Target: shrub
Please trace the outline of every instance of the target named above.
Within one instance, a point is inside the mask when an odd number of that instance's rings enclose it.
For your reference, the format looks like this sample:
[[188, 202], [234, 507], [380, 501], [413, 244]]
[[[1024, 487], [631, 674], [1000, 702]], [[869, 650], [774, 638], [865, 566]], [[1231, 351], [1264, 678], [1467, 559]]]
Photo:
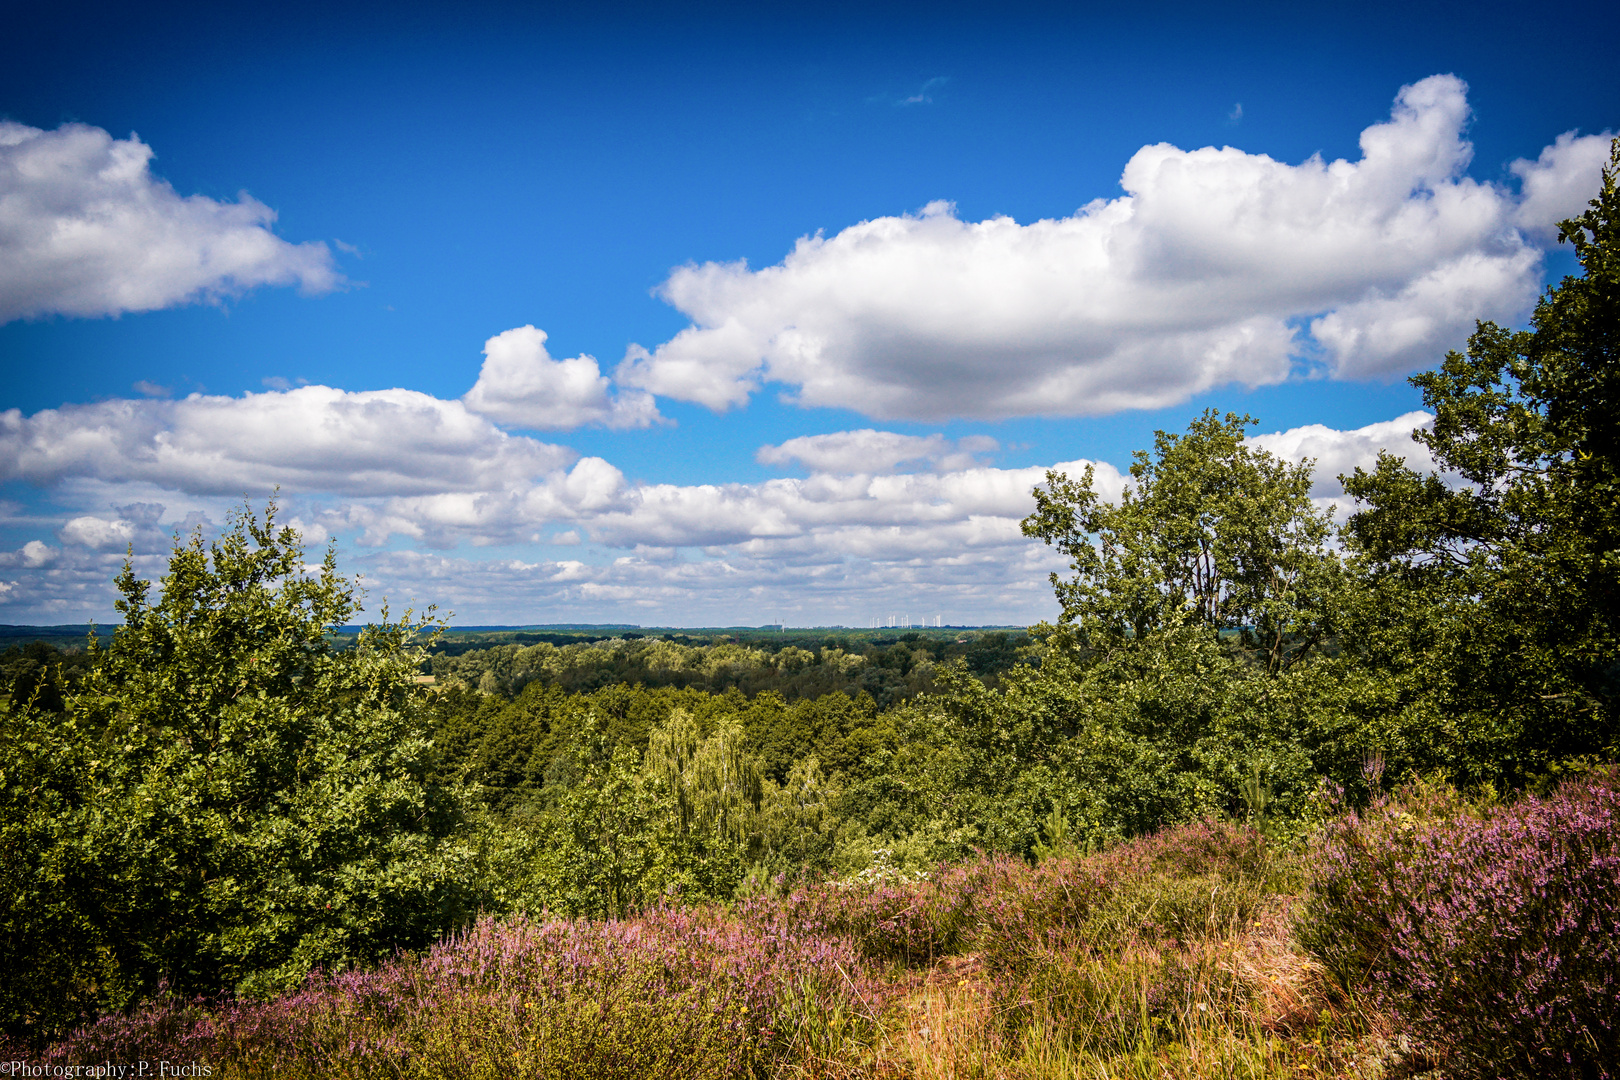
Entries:
[[1091, 912], [1083, 925], [1083, 938], [1094, 948], [1120, 947], [1137, 938], [1182, 942], [1228, 935], [1242, 930], [1259, 912], [1267, 892], [1258, 880], [1243, 878], [1234, 879], [1216, 875], [1181, 877], [1157, 875], [1125, 882]]
[[1348, 989], [1367, 992], [1398, 1011], [1422, 1047], [1458, 1075], [1611, 1077], [1620, 1058], [1620, 772], [1610, 769], [1567, 781], [1546, 797], [1525, 797], [1510, 805], [1471, 809], [1446, 788], [1412, 786], [1327, 826], [1313, 853], [1311, 890], [1298, 927], [1301, 940]]
[[1043, 1041], [1107, 1057], [1188, 1039], [1190, 1032], [1215, 1022], [1241, 1024], [1250, 989], [1234, 968], [1229, 950], [1206, 944], [1190, 949], [1159, 949], [1137, 945], [1117, 951], [1059, 950], [1040, 956], [1002, 1009], [1008, 1034], [1025, 1025]]
[[1231, 928], [1249, 919], [1258, 909], [1270, 863], [1265, 839], [1256, 829], [1204, 819], [1120, 844], [1090, 855], [1054, 858], [1022, 873], [1003, 875], [1000, 888], [986, 891], [979, 899], [974, 940], [992, 971], [1014, 972], [1060, 940], [1088, 950], [1119, 950], [1142, 938], [1184, 939]]
[[990, 979], [990, 995], [1005, 1040], [1022, 1031], [1049, 1044], [1107, 1056], [1151, 1048], [1183, 1039], [1188, 1030], [1241, 1009], [1246, 991], [1214, 939], [1242, 932], [1259, 912], [1271, 863], [1263, 836], [1251, 828], [1207, 820], [1195, 822], [1083, 856], [1049, 859], [1035, 868], [1009, 874], [979, 899], [973, 938]]

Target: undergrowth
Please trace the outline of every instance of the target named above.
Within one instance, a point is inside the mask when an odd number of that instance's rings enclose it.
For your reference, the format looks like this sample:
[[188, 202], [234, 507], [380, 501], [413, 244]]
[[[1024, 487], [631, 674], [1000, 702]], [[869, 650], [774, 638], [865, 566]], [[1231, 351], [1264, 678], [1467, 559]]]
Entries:
[[919, 875], [870, 875], [743, 901], [733, 909], [656, 909], [618, 921], [489, 919], [427, 951], [365, 972], [317, 973], [298, 991], [266, 1002], [160, 999], [84, 1027], [38, 1054], [0, 1046], [0, 1056], [50, 1067], [136, 1061], [204, 1062], [223, 1077], [781, 1077], [1054, 1078], [1607, 1076], [1616, 1055], [1616, 941], [1620, 939], [1620, 860], [1614, 842], [1620, 783], [1611, 771], [1568, 783], [1547, 797], [1477, 806], [1440, 785], [1414, 786], [1333, 819], [1306, 847], [1279, 851], [1253, 828], [1204, 820], [1089, 854], [1058, 854], [1034, 864], [994, 855]]
[[1342, 986], [1397, 1012], [1420, 1047], [1452, 1076], [1606, 1078], [1620, 1074], [1620, 773], [1611, 768], [1568, 780], [1547, 796], [1529, 796], [1510, 803], [1469, 804], [1444, 785], [1414, 784], [1328, 823], [1310, 852], [1311, 890], [1300, 921], [1299, 938]]

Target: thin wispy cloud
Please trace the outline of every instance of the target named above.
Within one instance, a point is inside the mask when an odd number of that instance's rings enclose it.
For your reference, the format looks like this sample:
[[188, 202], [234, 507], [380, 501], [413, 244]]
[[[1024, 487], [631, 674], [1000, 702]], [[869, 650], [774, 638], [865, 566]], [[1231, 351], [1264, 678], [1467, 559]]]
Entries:
[[910, 106], [922, 104], [929, 104], [933, 102], [932, 92], [949, 82], [948, 77], [938, 76], [926, 80], [916, 92], [897, 101], [896, 106]]

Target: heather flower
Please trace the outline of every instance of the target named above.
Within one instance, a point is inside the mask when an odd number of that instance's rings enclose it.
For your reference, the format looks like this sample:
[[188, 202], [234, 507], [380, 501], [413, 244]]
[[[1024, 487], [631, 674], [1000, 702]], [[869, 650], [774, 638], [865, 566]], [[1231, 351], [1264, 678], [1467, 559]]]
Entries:
[[1328, 826], [1313, 853], [1311, 892], [1300, 926], [1300, 938], [1344, 985], [1397, 1009], [1425, 1049], [1456, 1075], [1612, 1077], [1620, 1060], [1620, 773], [1612, 769], [1567, 781], [1549, 795], [1473, 811], [1448, 789], [1419, 785], [1375, 801], [1364, 814], [1349, 814]]
[[104, 1017], [51, 1047], [39, 1060], [51, 1065], [136, 1059], [213, 1061], [243, 1076], [384, 1075], [406, 1077], [528, 1076], [602, 1078], [680, 1075], [694, 1079], [765, 1075], [780, 1061], [863, 1045], [891, 991], [872, 976], [848, 940], [781, 933], [706, 910], [657, 909], [632, 920], [487, 920], [417, 956], [403, 956], [372, 971], [316, 972], [298, 990], [269, 1001], [188, 1001], [164, 994], [129, 1013]]

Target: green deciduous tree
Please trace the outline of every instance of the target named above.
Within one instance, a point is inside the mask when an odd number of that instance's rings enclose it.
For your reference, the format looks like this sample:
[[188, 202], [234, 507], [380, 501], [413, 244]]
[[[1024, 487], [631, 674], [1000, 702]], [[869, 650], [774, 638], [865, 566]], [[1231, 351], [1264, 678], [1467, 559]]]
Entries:
[[641, 755], [629, 746], [610, 747], [603, 739], [593, 716], [582, 737], [586, 759], [579, 782], [562, 792], [548, 812], [529, 822], [517, 821], [511, 827], [526, 832], [532, 845], [529, 872], [533, 877], [519, 905], [537, 912], [546, 909], [568, 915], [607, 918], [624, 916], [659, 900], [672, 885], [680, 886], [679, 834], [674, 809], [666, 793], [647, 783], [641, 769]]
[[818, 757], [811, 755], [794, 762], [780, 786], [771, 780], [764, 781], [760, 815], [760, 829], [765, 855], [761, 869], [769, 873], [782, 873], [799, 870], [814, 874], [828, 870], [840, 822], [835, 808], [842, 791], [824, 775]]
[[654, 728], [649, 737], [646, 764], [647, 773], [671, 798], [682, 834], [712, 833], [731, 841], [745, 841], [754, 830], [762, 793], [759, 761], [747, 750], [745, 733], [735, 716], [722, 717], [708, 738], [702, 738], [695, 720], [683, 709], [675, 709], [665, 723]]
[[1136, 454], [1127, 488], [1116, 502], [1097, 492], [1092, 470], [1077, 479], [1050, 472], [1023, 530], [1067, 555], [1073, 576], [1051, 575], [1062, 612], [1058, 626], [1036, 629], [1046, 648], [1040, 664], [1013, 667], [991, 688], [961, 668], [941, 674], [939, 695], [883, 790], [870, 783], [850, 789], [893, 820], [944, 839], [972, 832], [974, 844], [1029, 854], [1065, 843], [1088, 843], [1147, 831], [1205, 813], [1242, 811], [1245, 794], [1261, 784], [1283, 812], [1299, 806], [1322, 773], [1339, 774], [1360, 755], [1346, 752], [1347, 733], [1359, 719], [1342, 708], [1345, 667], [1322, 654], [1347, 579], [1331, 544], [1331, 520], [1310, 500], [1311, 464], [1283, 461], [1244, 440], [1250, 418], [1206, 412], [1181, 435], [1159, 433], [1153, 450]]
[[398, 948], [424, 945], [468, 916], [473, 878], [455, 794], [429, 780], [425, 691], [415, 685], [418, 624], [384, 622], [363, 631], [354, 649], [334, 649], [328, 628], [349, 622], [358, 608], [354, 585], [338, 574], [331, 550], [319, 568], [307, 567], [297, 533], [276, 526], [273, 502], [262, 519], [245, 509], [234, 514], [218, 543], [176, 542], [158, 598], [127, 564], [117, 582], [123, 623], [107, 648], [91, 647], [91, 669], [60, 717], [21, 708], [4, 716], [5, 771], [0, 777], [0, 862], [4, 864], [0, 969], [35, 972], [49, 987], [6, 979], [0, 989], [6, 1026], [61, 1023], [75, 1010], [118, 1006], [152, 991], [162, 980], [179, 992], [265, 992], [285, 987], [316, 966], [372, 961]]
[[613, 741], [599, 715], [591, 711], [561, 756], [571, 761], [572, 783], [548, 783], [549, 806], [521, 808], [506, 821], [492, 823], [502, 848], [495, 859], [517, 883], [505, 891], [508, 907], [594, 917], [619, 917], [668, 899], [729, 900], [742, 876], [748, 852], [755, 842], [761, 786], [759, 766], [743, 745], [743, 732], [734, 717], [723, 717], [706, 739], [688, 711], [677, 707], [650, 732], [645, 756], [631, 743]]
[[1578, 756], [1612, 757], [1618, 749], [1616, 695], [1620, 687], [1620, 284], [1620, 144], [1616, 140], [1600, 192], [1585, 213], [1560, 227], [1583, 269], [1546, 292], [1525, 332], [1481, 322], [1464, 352], [1451, 352], [1439, 368], [1413, 378], [1436, 417], [1431, 430], [1416, 433], [1440, 467], [1440, 475], [1422, 475], [1386, 453], [1372, 472], [1357, 470], [1345, 486], [1362, 504], [1346, 531], [1370, 568], [1371, 598], [1358, 622], [1353, 644], [1396, 678], [1409, 730], [1422, 733], [1431, 763], [1449, 765], [1470, 778], [1520, 782]]
[[1074, 626], [1081, 645], [1100, 651], [1183, 628], [1236, 631], [1269, 673], [1278, 674], [1322, 642], [1328, 627], [1329, 605], [1341, 578], [1339, 562], [1327, 548], [1332, 522], [1310, 502], [1311, 462], [1288, 463], [1244, 441], [1244, 430], [1253, 419], [1209, 410], [1182, 435], [1157, 432], [1155, 450], [1135, 453], [1128, 484], [1118, 503], [1107, 503], [1095, 489], [1091, 466], [1078, 481], [1052, 471], [1044, 488], [1035, 489], [1036, 512], [1023, 521], [1023, 533], [1052, 545], [1071, 560], [1072, 578], [1050, 577], [1062, 609], [1061, 624]]

